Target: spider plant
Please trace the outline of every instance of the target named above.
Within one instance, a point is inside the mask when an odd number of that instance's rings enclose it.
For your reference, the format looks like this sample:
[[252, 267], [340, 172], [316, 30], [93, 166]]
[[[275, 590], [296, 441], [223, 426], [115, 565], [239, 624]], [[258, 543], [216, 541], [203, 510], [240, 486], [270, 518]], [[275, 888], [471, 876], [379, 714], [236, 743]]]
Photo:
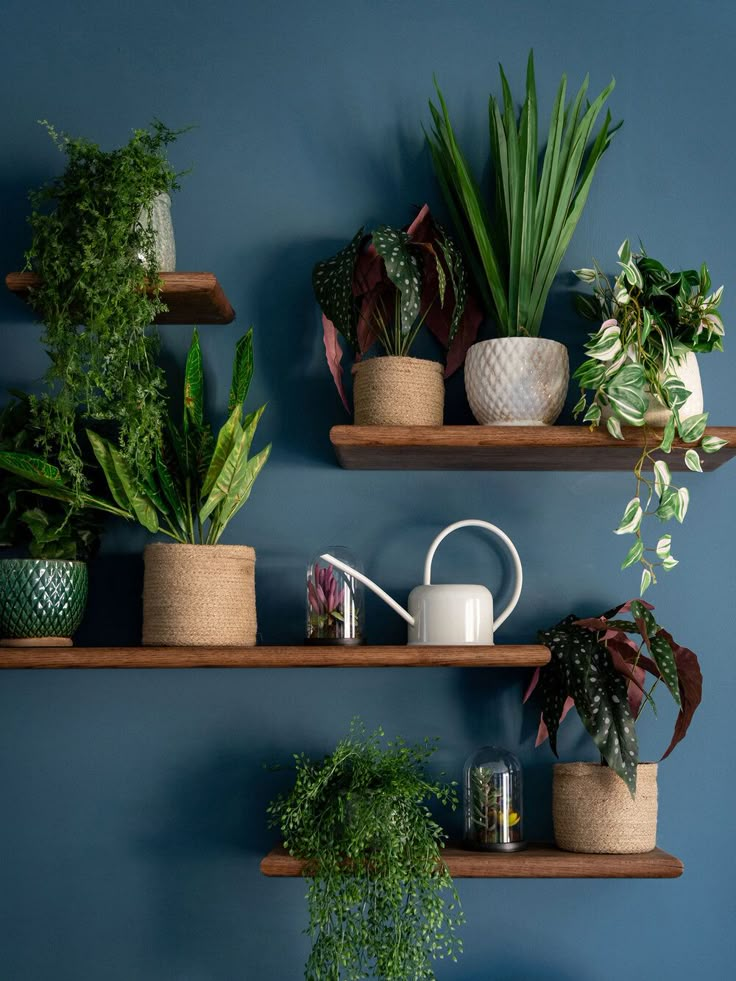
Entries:
[[500, 336], [538, 336], [549, 291], [584, 207], [598, 164], [620, 124], [613, 125], [608, 111], [596, 136], [592, 137], [597, 119], [615, 84], [613, 80], [590, 105], [586, 100], [589, 82], [587, 76], [570, 105], [566, 102], [567, 80], [562, 76], [552, 111], [547, 144], [539, 172], [538, 114], [533, 52], [529, 54], [526, 77], [526, 95], [518, 121], [508, 80], [501, 65], [502, 103], [491, 95], [489, 103], [490, 142], [494, 172], [495, 202], [491, 210], [456, 139], [446, 102], [435, 78], [439, 108], [430, 101], [434, 129], [426, 134], [436, 175], [487, 312], [494, 316]]

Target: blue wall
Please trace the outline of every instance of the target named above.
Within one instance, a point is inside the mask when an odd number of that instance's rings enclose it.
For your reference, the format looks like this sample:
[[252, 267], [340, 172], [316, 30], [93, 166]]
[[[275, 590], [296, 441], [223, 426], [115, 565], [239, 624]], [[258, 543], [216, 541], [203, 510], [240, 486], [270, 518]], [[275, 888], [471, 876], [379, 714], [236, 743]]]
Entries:
[[[315, 3], [166, 0], [35, 2], [5, 0], [0, 53], [2, 113], [0, 269], [17, 269], [27, 240], [25, 191], [56, 172], [62, 161], [35, 122], [39, 117], [112, 146], [156, 115], [172, 125], [198, 124], [173, 152], [177, 167], [194, 166], [174, 204], [180, 269], [215, 269], [239, 314], [237, 325], [202, 330], [212, 408], [223, 403], [234, 341], [251, 321], [256, 325], [256, 400], [269, 400], [261, 436], [274, 442], [273, 458], [225, 540], [256, 546], [260, 628], [263, 641], [297, 643], [302, 635], [303, 569], [311, 554], [329, 544], [348, 544], [380, 582], [401, 597], [417, 582], [429, 539], [448, 522], [472, 515], [497, 521], [516, 541], [527, 569], [523, 599], [498, 639], [519, 643], [570, 610], [592, 614], [636, 592], [637, 574], [616, 572], [622, 545], [609, 534], [632, 484], [626, 474], [363, 473], [339, 471], [330, 452], [327, 428], [345, 418], [323, 361], [318, 317], [310, 290], [310, 267], [366, 221], [402, 222], [424, 199], [441, 210], [420, 128], [436, 72], [475, 161], [484, 160], [486, 99], [502, 59], [518, 93], [527, 49], [534, 47], [545, 116], [562, 69], [576, 82], [589, 69], [596, 92], [615, 74], [614, 110], [626, 123], [603, 163], [564, 266], [580, 266], [594, 255], [611, 267], [615, 248], [628, 235], [671, 264], [709, 262], [715, 282], [726, 282], [725, 321], [733, 322], [734, 138], [725, 109], [736, 83], [732, 50], [736, 13], [727, 2], [618, 3], [319, 0]], [[547, 835], [552, 754], [533, 750], [534, 718], [519, 705], [524, 679], [511, 671], [383, 670], [15, 672], [0, 677], [0, 976], [5, 981], [289, 981], [300, 976], [307, 949], [302, 882], [261, 878], [257, 863], [273, 841], [264, 821], [264, 806], [283, 781], [260, 768], [297, 750], [328, 751], [355, 714], [409, 738], [441, 736], [437, 765], [457, 776], [466, 754], [492, 740], [519, 751], [527, 768], [529, 834]], [[658, 613], [677, 637], [700, 653], [706, 677], [705, 699], [690, 736], [661, 770], [660, 843], [685, 859], [681, 881], [460, 881], [467, 922], [462, 963], [438, 969], [442, 981], [611, 981], [619, 977], [730, 977], [734, 866], [731, 839], [735, 796], [730, 747], [734, 696], [733, 649], [725, 630], [734, 596], [733, 503], [734, 465], [690, 481], [693, 511], [675, 537], [681, 565], [654, 594]], [[141, 533], [112, 526], [93, 574], [91, 608], [81, 642], [136, 643], [140, 630]], [[17, 299], [0, 293], [0, 387], [32, 384], [45, 368], [37, 329]], [[500, 583], [501, 568], [479, 534], [448, 540], [436, 566], [440, 576]], [[713, 423], [733, 423], [733, 352], [700, 360]], [[569, 275], [563, 275], [549, 308], [544, 333], [570, 341], [577, 359], [585, 328], [569, 311]], [[402, 641], [402, 621], [369, 602], [372, 641]], [[668, 741], [671, 716], [664, 707], [661, 721], [643, 723], [645, 753], [654, 759]], [[563, 759], [593, 758], [577, 722], [564, 726]], [[170, 326], [162, 329], [166, 363], [179, 364], [191, 332]], [[454, 419], [464, 419], [458, 380], [453, 387]]]

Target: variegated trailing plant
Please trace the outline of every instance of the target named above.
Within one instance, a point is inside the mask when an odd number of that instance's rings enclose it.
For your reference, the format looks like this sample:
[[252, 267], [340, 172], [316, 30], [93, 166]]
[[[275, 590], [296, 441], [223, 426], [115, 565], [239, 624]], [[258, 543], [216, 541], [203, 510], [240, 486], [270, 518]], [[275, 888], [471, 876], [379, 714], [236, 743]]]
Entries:
[[[573, 412], [594, 428], [604, 422], [615, 439], [625, 439], [624, 426], [645, 427], [647, 437], [634, 468], [637, 491], [626, 507], [616, 535], [634, 535], [635, 539], [622, 564], [623, 569], [640, 562], [642, 568], [640, 593], [656, 581], [656, 569], [670, 570], [679, 562], [671, 555], [671, 535], [666, 534], [647, 547], [642, 534], [643, 517], [655, 514], [661, 521], [684, 520], [689, 504], [689, 489], [673, 485], [670, 467], [661, 456], [671, 454], [676, 437], [686, 444], [682, 451], [687, 469], [701, 473], [702, 464], [698, 449], [709, 455], [723, 448], [725, 440], [705, 433], [708, 413], [685, 416], [681, 410], [691, 393], [675, 372], [678, 362], [690, 352], [703, 353], [723, 349], [724, 326], [718, 310], [724, 287], [711, 292], [711, 279], [707, 268], [672, 272], [642, 251], [633, 253], [627, 240], [618, 251], [620, 272], [612, 283], [596, 263], [593, 268], [575, 270], [576, 277], [593, 286], [593, 294], [576, 294], [575, 301], [579, 313], [602, 324], [586, 344], [587, 359], [574, 373], [582, 394]], [[663, 431], [657, 431], [647, 423], [646, 412], [655, 403], [672, 411]]]
[[87, 435], [110, 492], [110, 500], [78, 490], [71, 478], [47, 460], [28, 453], [0, 452], [0, 466], [28, 482], [38, 495], [64, 501], [76, 508], [101, 510], [138, 522], [151, 533], [161, 533], [180, 543], [216, 545], [229, 521], [249, 499], [254, 482], [270, 454], [271, 444], [252, 457], [248, 455], [264, 406], [245, 415], [244, 406], [253, 373], [252, 328], [237, 342], [226, 420], [215, 439], [211, 425], [204, 418], [204, 377], [202, 355], [196, 330], [186, 359], [182, 421], [179, 426], [168, 415], [166, 429], [150, 469], [138, 476], [114, 443], [89, 429]]
[[503, 100], [501, 105], [493, 95], [488, 102], [495, 202], [488, 202], [458, 143], [444, 96], [435, 80], [439, 107], [429, 102], [434, 127], [427, 137], [435, 172], [463, 250], [480, 293], [486, 313], [494, 317], [499, 336], [538, 336], [550, 289], [583, 210], [598, 165], [620, 124], [613, 125], [608, 111], [596, 135], [596, 122], [614, 86], [613, 80], [590, 104], [587, 100], [588, 80], [587, 76], [571, 103], [567, 104], [567, 78], [562, 76], [553, 107], [545, 152], [539, 173], [538, 114], [533, 52], [529, 52], [525, 99], [518, 118], [507, 77], [500, 66]]
[[385, 355], [408, 356], [421, 328], [425, 325], [448, 352], [446, 374], [450, 375], [462, 365], [468, 348], [475, 339], [481, 318], [480, 310], [468, 294], [466, 275], [462, 258], [452, 238], [430, 215], [425, 204], [410, 225], [402, 229], [381, 225], [370, 235], [360, 228], [349, 244], [335, 255], [315, 265], [312, 278], [315, 295], [322, 312], [325, 351], [330, 370], [344, 405], [349, 410], [343, 384], [342, 351], [338, 335], [342, 335], [353, 358], [359, 360], [377, 345]]
[[[548, 739], [556, 756], [559, 724], [573, 706], [596, 746], [603, 763], [619, 774], [634, 797], [639, 756], [636, 722], [647, 703], [655, 710], [654, 693], [661, 681], [679, 708], [671, 740], [662, 758], [666, 758], [685, 736], [702, 696], [702, 675], [696, 654], [678, 643], [654, 618], [651, 605], [637, 598], [598, 617], [585, 619], [569, 616], [553, 627], [539, 633], [540, 642], [549, 647], [552, 656], [549, 664], [536, 670], [524, 700], [537, 688], [541, 697], [542, 710], [536, 746]], [[655, 681], [647, 685], [648, 673]], [[629, 612], [631, 619], [621, 618]]]

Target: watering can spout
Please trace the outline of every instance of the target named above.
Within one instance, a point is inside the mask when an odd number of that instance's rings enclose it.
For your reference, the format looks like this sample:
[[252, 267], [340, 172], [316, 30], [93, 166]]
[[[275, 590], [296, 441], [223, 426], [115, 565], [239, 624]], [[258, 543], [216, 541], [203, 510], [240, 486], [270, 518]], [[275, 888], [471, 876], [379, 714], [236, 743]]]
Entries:
[[405, 620], [409, 625], [414, 626], [415, 622], [415, 618], [374, 582], [362, 573], [335, 557], [328, 553], [320, 555], [321, 559], [340, 570], [344, 573], [351, 576], [362, 583], [380, 598]]

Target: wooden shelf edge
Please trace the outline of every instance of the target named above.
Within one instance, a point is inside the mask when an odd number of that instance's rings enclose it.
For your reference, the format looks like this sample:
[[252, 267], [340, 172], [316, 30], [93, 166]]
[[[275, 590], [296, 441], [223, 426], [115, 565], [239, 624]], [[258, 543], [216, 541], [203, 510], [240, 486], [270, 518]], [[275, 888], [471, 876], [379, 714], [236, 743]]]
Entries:
[[[230, 324], [235, 318], [235, 312], [215, 274], [208, 272], [172, 272], [160, 274], [163, 284], [161, 295], [170, 310], [156, 318], [156, 324]], [[40, 280], [36, 274], [29, 272], [10, 272], [5, 279], [7, 288], [22, 299], [28, 301], [30, 289], [39, 284]]]
[[[456, 846], [449, 846], [443, 850], [443, 858], [453, 878], [676, 878], [682, 875], [685, 867], [680, 859], [658, 848], [648, 853], [605, 855], [565, 852], [550, 844], [532, 843], [526, 850], [512, 853], [491, 853], [466, 850]], [[277, 846], [263, 858], [260, 864], [261, 873], [269, 877], [299, 877], [303, 875], [304, 863], [290, 856], [282, 846]]]
[[228, 647], [213, 648], [199, 647], [0, 647], [0, 669], [143, 668], [147, 669], [198, 668], [391, 667], [440, 667], [519, 668], [542, 666], [550, 661], [550, 652], [546, 647], [538, 645], [505, 645], [456, 647], [392, 646], [325, 647], [315, 646], [284, 646], [264, 645], [244, 648]]
[[[625, 440], [616, 440], [605, 431], [591, 430], [586, 426], [495, 426], [383, 427], [342, 425], [331, 428], [330, 439], [340, 465], [348, 469], [411, 470], [481, 470], [618, 471], [632, 468], [647, 438], [640, 428], [625, 427]], [[736, 455], [736, 427], [709, 427], [706, 433], [726, 440], [728, 444], [718, 454], [702, 454], [703, 470], [715, 470]], [[680, 453], [666, 457], [672, 470], [686, 469]], [[684, 449], [684, 444], [675, 442], [675, 449]]]

